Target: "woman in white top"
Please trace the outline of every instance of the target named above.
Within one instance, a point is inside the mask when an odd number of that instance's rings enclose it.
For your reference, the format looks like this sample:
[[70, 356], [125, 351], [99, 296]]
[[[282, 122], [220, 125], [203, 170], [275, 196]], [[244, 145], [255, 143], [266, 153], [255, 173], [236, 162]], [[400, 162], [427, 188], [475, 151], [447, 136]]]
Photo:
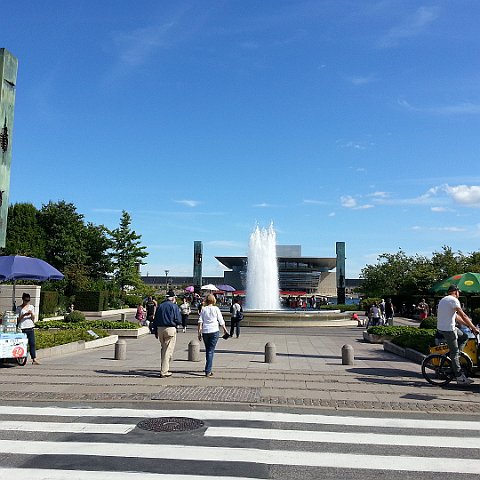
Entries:
[[39, 365], [40, 363], [36, 360], [35, 339], [34, 329], [35, 323], [35, 318], [34, 307], [29, 303], [31, 298], [28, 293], [23, 293], [22, 298], [23, 302], [21, 306], [17, 307], [16, 312], [18, 316], [17, 323], [19, 327], [27, 336], [29, 350], [33, 365]]
[[216, 300], [215, 295], [211, 294], [207, 296], [205, 303], [200, 313], [198, 323], [198, 336], [199, 340], [203, 339], [205, 346], [206, 353], [205, 376], [212, 376], [212, 368], [214, 352], [219, 336], [219, 326], [222, 326], [224, 334], [228, 335], [223, 317], [221, 311], [216, 305]]

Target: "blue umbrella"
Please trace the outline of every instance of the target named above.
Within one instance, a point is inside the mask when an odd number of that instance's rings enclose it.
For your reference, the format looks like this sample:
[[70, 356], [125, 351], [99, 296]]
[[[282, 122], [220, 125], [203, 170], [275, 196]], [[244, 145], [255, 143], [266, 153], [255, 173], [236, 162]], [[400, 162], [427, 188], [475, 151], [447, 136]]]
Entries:
[[0, 281], [14, 281], [12, 295], [13, 305], [15, 309], [15, 280], [33, 280], [37, 281], [54, 280], [61, 280], [65, 277], [61, 272], [43, 260], [36, 258], [17, 255], [13, 255], [9, 256], [0, 256]]
[[230, 285], [226, 284], [222, 285], [217, 285], [217, 289], [226, 292], [232, 292], [236, 290], [235, 288]]

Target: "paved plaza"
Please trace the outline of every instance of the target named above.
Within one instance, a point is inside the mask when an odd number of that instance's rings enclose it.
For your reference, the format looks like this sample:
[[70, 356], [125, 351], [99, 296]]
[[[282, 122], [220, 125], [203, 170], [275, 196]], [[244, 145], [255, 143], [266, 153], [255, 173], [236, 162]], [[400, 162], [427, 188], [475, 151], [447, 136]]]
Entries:
[[[254, 405], [290, 405], [312, 407], [449, 412], [480, 413], [480, 379], [471, 387], [461, 387], [453, 384], [445, 388], [432, 387], [422, 378], [419, 365], [383, 350], [383, 345], [364, 343], [361, 329], [353, 326], [338, 327], [286, 328], [243, 328], [240, 338], [219, 339], [214, 360], [214, 376], [206, 379], [203, 374], [204, 362], [203, 344], [200, 363], [188, 361], [188, 343], [196, 337], [196, 328], [191, 325], [185, 334], [179, 331], [171, 369], [174, 376], [160, 379], [159, 370], [160, 343], [150, 334], [127, 340], [127, 360], [114, 360], [114, 345], [43, 359], [40, 367], [29, 364], [24, 367], [5, 365], [1, 367], [0, 401], [12, 401], [22, 399], [26, 401], [93, 402], [143, 402], [160, 405], [161, 401], [231, 403], [240, 403]], [[341, 350], [346, 343], [354, 347], [355, 365], [342, 365]], [[275, 363], [265, 363], [265, 346], [269, 341], [275, 344], [277, 354]]]

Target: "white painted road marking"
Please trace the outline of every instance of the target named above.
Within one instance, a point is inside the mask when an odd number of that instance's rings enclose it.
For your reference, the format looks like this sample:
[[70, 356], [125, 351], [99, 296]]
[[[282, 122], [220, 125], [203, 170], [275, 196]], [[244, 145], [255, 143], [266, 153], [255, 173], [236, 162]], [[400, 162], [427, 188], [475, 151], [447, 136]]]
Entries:
[[144, 444], [120, 443], [113, 444], [96, 442], [71, 442], [67, 443], [47, 441], [36, 442], [32, 441], [0, 440], [0, 453], [10, 454], [37, 455], [99, 456], [108, 457], [162, 459], [179, 460], [179, 451], [181, 451], [181, 461], [210, 462], [241, 462], [272, 465], [301, 466], [371, 470], [402, 471], [432, 472], [445, 473], [465, 473], [478, 474], [480, 470], [480, 460], [464, 458], [460, 460], [430, 457], [426, 457], [353, 454], [322, 452], [313, 452], [243, 448], [211, 447], [197, 446], [193, 449], [177, 444], [157, 444], [155, 449], [146, 449]]
[[418, 447], [422, 446], [439, 448], [443, 447], [450, 448], [460, 448], [479, 449], [480, 440], [480, 436], [468, 437], [468, 442], [465, 437], [458, 437], [450, 436], [446, 437], [436, 436], [402, 435], [367, 433], [312, 431], [234, 427], [208, 427], [204, 435], [210, 437], [235, 438], [243, 438], [256, 439], [307, 442], [361, 445], [413, 446]]
[[41, 432], [76, 433], [89, 433], [112, 434], [126, 434], [135, 428], [136, 424], [107, 424], [73, 423], [51, 422], [10, 421], [0, 421], [0, 431], [18, 431]]
[[142, 410], [119, 408], [79, 408], [45, 407], [0, 406], [0, 415], [52, 416], [91, 417], [145, 418], [168, 417], [191, 417], [202, 420], [255, 421], [350, 426], [360, 426], [384, 428], [424, 429], [443, 430], [463, 430], [480, 431], [480, 421], [472, 418], [468, 420], [449, 420], [394, 418], [378, 418], [347, 416], [336, 416], [309, 414], [295, 414], [275, 412], [228, 411], [190, 410]]

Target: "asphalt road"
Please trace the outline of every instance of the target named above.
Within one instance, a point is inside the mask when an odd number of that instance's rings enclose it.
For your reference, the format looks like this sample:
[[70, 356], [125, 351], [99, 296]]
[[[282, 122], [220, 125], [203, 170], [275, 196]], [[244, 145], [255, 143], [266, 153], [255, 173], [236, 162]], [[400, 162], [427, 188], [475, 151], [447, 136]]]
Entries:
[[[147, 409], [140, 404], [102, 404], [99, 408], [81, 404], [56, 406], [43, 403], [41, 407], [24, 403], [0, 406], [0, 478], [47, 480], [65, 479], [122, 480], [142, 478], [164, 480], [225, 479], [370, 479], [384, 477], [391, 479], [437, 480], [441, 471], [451, 479], [476, 480], [480, 471], [480, 420], [466, 417], [407, 413], [315, 410], [252, 408], [247, 405], [215, 408], [214, 404], [190, 406], [182, 403], [162, 404], [157, 410]], [[147, 420], [148, 425], [159, 425], [165, 417], [190, 418], [204, 423], [197, 429], [172, 432], [154, 432], [138, 428], [139, 422]]]

